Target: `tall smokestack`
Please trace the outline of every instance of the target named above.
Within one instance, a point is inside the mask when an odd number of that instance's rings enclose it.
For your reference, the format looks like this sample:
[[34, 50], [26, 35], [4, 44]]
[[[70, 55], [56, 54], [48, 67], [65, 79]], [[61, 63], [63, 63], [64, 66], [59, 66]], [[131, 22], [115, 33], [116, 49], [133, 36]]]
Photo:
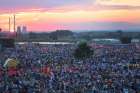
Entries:
[[11, 20], [9, 16], [9, 33], [11, 30]]
[[16, 32], [16, 18], [14, 13], [14, 32]]

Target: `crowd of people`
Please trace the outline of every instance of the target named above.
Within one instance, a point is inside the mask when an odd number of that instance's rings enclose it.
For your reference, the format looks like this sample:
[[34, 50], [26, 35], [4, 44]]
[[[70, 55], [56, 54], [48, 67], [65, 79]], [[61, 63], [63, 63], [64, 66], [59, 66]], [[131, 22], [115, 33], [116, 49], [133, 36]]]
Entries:
[[[73, 55], [76, 45], [49, 45], [29, 44], [22, 45], [18, 45], [14, 48], [4, 49], [0, 54], [0, 93], [140, 93], [140, 65], [139, 67], [140, 61], [140, 44], [134, 45], [136, 44], [126, 45], [103, 45], [101, 47], [94, 49], [94, 54], [90, 58], [82, 59], [75, 59]], [[7, 67], [3, 67], [4, 61], [9, 58], [11, 58], [19, 61], [18, 67], [14, 68], [14, 73], [12, 73], [13, 68], [11, 69]]]

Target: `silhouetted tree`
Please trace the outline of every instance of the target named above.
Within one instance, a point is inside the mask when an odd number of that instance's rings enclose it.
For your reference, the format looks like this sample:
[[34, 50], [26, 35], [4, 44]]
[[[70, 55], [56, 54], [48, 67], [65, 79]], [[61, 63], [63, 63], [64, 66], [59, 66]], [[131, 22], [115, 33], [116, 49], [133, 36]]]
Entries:
[[93, 38], [88, 35], [86, 35], [82, 37], [87, 41], [91, 41], [92, 39]]
[[122, 37], [123, 33], [123, 31], [122, 30], [118, 30], [117, 33], [119, 38]]
[[61, 37], [66, 37], [74, 35], [73, 34], [73, 32], [68, 30], [56, 30], [55, 32], [51, 32], [50, 34], [50, 38], [53, 40], [56, 40]]
[[32, 39], [36, 38], [37, 34], [33, 32], [30, 32], [29, 34], [29, 38]]
[[76, 49], [74, 53], [75, 58], [81, 59], [85, 58], [89, 58], [92, 54], [93, 56], [94, 51], [86, 44], [88, 43], [82, 42], [84, 43], [80, 43]]
[[130, 37], [121, 37], [120, 40], [122, 44], [127, 44], [131, 43], [132, 38]]

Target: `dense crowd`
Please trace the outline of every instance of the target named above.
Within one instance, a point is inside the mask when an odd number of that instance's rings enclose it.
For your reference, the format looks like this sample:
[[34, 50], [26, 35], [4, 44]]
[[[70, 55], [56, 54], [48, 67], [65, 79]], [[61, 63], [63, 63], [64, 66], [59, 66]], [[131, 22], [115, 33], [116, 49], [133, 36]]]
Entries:
[[[77, 45], [49, 45], [29, 44], [25, 44], [23, 45], [18, 45], [14, 48], [4, 49], [0, 54], [0, 93], [140, 93], [140, 68], [138, 64], [140, 64], [140, 45], [104, 45], [101, 47], [96, 47], [94, 55], [89, 58], [80, 60], [74, 58], [73, 53]], [[11, 58], [15, 59], [19, 61], [19, 65], [15, 68], [16, 72], [11, 75], [9, 69], [2, 66], [7, 58]]]

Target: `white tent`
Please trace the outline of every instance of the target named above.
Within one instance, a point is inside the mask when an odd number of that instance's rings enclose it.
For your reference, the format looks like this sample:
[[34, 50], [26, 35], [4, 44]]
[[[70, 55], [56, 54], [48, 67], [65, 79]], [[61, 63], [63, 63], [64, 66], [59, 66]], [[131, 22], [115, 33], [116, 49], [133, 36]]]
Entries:
[[8, 58], [5, 62], [3, 66], [4, 67], [16, 67], [17, 66], [19, 62], [18, 61], [14, 59]]

